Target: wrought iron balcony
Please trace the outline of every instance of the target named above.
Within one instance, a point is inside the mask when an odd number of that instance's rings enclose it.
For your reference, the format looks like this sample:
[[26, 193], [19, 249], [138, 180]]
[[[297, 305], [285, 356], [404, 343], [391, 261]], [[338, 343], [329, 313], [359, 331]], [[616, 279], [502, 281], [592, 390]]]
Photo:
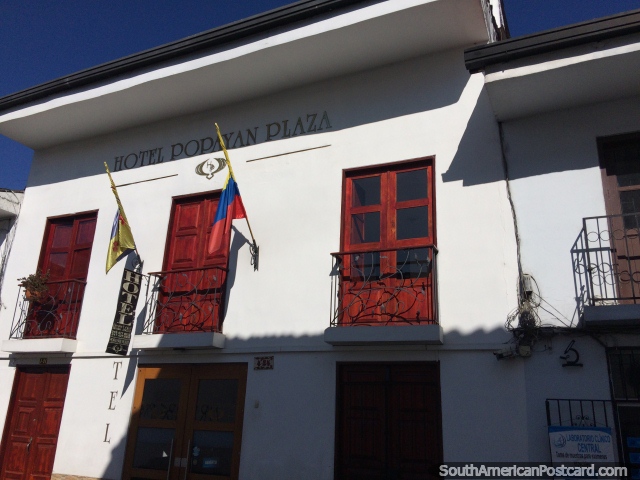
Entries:
[[636, 214], [618, 215], [583, 218], [583, 227], [571, 250], [574, 274], [574, 282], [578, 306], [581, 311], [587, 306], [640, 304], [640, 215]]
[[377, 251], [365, 251], [341, 252], [332, 254], [333, 260], [331, 302], [331, 326], [366, 325], [417, 325], [438, 324], [437, 299], [437, 248], [431, 244], [422, 247]]
[[76, 339], [78, 324], [86, 283], [87, 282], [78, 280], [68, 280], [66, 281], [53, 281], [47, 282], [48, 289], [34, 300], [27, 300], [27, 295], [24, 288], [20, 289], [16, 303], [16, 307], [9, 338], [15, 339], [61, 338]]
[[154, 334], [196, 332], [220, 332], [226, 286], [227, 269], [219, 266], [168, 271], [150, 273], [151, 285], [147, 299], [147, 304], [149, 311], [143, 330], [143, 334]]

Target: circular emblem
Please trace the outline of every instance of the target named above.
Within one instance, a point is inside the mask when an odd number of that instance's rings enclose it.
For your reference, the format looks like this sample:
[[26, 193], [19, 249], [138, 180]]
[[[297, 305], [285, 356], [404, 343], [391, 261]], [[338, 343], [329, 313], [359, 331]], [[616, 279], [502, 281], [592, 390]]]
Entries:
[[562, 448], [566, 446], [566, 439], [564, 435], [560, 434], [554, 439], [554, 445], [558, 448]]
[[226, 165], [225, 159], [221, 158], [212, 158], [207, 159], [201, 163], [196, 166], [195, 171], [198, 175], [204, 176], [208, 179], [213, 178], [214, 174], [222, 170]]

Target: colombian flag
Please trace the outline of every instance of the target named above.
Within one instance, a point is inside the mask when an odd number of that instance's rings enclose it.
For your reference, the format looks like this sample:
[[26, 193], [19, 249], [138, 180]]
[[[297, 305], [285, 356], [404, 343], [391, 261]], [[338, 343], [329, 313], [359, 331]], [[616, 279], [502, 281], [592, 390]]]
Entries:
[[119, 206], [115, 216], [112, 228], [107, 257], [106, 268], [107, 273], [123, 255], [131, 250], [137, 249], [129, 226], [124, 215], [122, 213]]
[[215, 217], [213, 223], [208, 248], [208, 254], [213, 255], [228, 247], [230, 236], [232, 220], [246, 218], [246, 212], [240, 194], [238, 186], [232, 173], [229, 170], [218, 205]]

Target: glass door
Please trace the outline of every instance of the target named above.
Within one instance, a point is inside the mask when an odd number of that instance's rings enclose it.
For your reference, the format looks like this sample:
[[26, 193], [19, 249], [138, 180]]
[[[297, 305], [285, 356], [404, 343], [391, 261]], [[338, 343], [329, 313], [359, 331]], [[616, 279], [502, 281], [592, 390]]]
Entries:
[[247, 366], [243, 364], [218, 364], [214, 365], [177, 365], [147, 368], [140, 368], [135, 397], [126, 458], [124, 479], [198, 479], [217, 480], [238, 478]]

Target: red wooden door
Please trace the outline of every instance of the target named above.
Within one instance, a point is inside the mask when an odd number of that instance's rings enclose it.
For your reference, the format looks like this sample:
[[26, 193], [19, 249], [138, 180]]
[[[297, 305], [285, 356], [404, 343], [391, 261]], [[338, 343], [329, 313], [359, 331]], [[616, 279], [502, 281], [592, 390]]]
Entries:
[[17, 372], [3, 440], [3, 448], [0, 454], [0, 480], [44, 480], [50, 478], [52, 472], [69, 375], [69, 366], [40, 368], [36, 367], [19, 367]]
[[440, 402], [439, 367], [433, 363], [415, 364], [340, 364], [338, 371], [338, 399], [336, 453], [336, 479], [361, 480], [419, 479], [438, 478], [436, 466], [442, 461], [442, 444]]
[[621, 303], [640, 303], [640, 136], [640, 132], [599, 139], [598, 143], [602, 169], [602, 175], [606, 212], [610, 217], [605, 227], [597, 228], [598, 232], [588, 232], [591, 241], [598, 239], [605, 242], [611, 239], [612, 259], [612, 267], [615, 279], [607, 275], [605, 281], [607, 285], [603, 290], [607, 292], [594, 292], [606, 300], [614, 298]]
[[433, 260], [433, 249], [426, 248], [435, 243], [433, 215], [433, 184], [431, 163], [420, 161], [385, 167], [347, 172], [344, 189], [343, 249], [345, 253], [341, 297], [343, 314], [341, 324], [364, 324], [409, 323], [434, 321], [431, 268]]
[[75, 338], [88, 270], [96, 223], [96, 212], [80, 215], [50, 219], [47, 223], [42, 255], [39, 264], [39, 270], [50, 274], [47, 294], [31, 306], [30, 316], [25, 329], [25, 338], [44, 337], [60, 337]]
[[218, 329], [226, 277], [227, 253], [211, 255], [206, 251], [218, 202], [219, 194], [209, 194], [174, 200], [166, 253], [162, 287], [159, 299], [160, 307], [155, 331], [164, 332], [212, 331]]

